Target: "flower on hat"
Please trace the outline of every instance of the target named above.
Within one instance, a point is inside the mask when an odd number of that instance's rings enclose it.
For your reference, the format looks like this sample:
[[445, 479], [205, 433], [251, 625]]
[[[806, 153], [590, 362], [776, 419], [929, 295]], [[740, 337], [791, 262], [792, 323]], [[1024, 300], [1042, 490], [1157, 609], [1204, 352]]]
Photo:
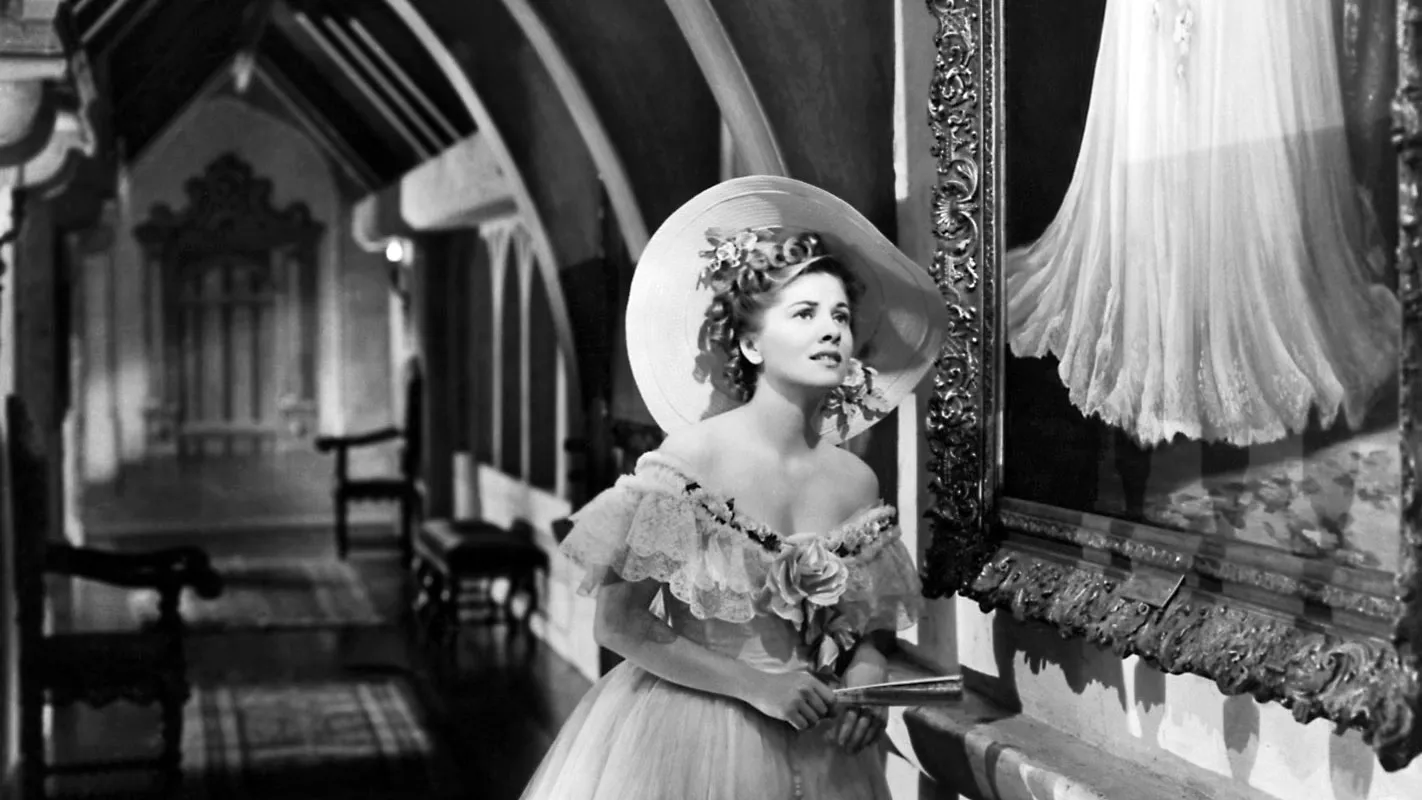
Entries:
[[877, 371], [857, 358], [850, 358], [846, 375], [841, 384], [826, 395], [822, 405], [822, 412], [825, 417], [835, 419], [837, 427], [842, 431], [847, 430], [852, 416], [857, 415], [866, 420], [873, 420], [883, 416], [886, 399], [881, 389], [876, 385]]
[[730, 285], [747, 286], [752, 273], [791, 266], [826, 255], [821, 238], [813, 232], [789, 234], [780, 226], [727, 230], [715, 228], [706, 231], [706, 239], [712, 248], [698, 253], [706, 262], [698, 277], [698, 284], [718, 291]]

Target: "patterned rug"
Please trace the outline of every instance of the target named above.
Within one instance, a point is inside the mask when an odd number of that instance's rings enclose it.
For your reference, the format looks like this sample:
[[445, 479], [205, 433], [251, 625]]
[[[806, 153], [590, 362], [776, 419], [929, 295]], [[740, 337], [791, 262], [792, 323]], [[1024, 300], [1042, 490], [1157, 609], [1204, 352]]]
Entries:
[[[390, 620], [377, 609], [366, 582], [350, 563], [327, 559], [304, 560], [232, 557], [214, 560], [214, 567], [224, 578], [224, 593], [214, 600], [204, 600], [186, 591], [180, 609], [192, 631], [216, 631], [246, 628], [266, 629], [328, 627], [381, 624]], [[126, 594], [130, 621], [136, 623], [157, 618], [157, 594], [149, 591], [139, 591]]]
[[300, 798], [323, 797], [436, 798], [450, 796], [458, 785], [451, 763], [438, 753], [416, 710], [418, 705], [408, 684], [395, 678], [369, 681], [330, 682], [197, 688], [185, 711], [183, 796], [208, 800], [235, 798]]

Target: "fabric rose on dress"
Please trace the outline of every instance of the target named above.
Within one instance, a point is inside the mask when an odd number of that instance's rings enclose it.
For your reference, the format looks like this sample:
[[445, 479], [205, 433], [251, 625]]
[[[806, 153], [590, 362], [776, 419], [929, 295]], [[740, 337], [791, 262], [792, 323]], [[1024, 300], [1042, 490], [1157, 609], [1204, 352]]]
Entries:
[[768, 606], [773, 613], [800, 626], [804, 624], [806, 604], [823, 607], [835, 604], [847, 589], [848, 569], [842, 560], [829, 549], [821, 538], [814, 534], [797, 534], [786, 539], [782, 551], [775, 557], [768, 570], [765, 587], [768, 594]]

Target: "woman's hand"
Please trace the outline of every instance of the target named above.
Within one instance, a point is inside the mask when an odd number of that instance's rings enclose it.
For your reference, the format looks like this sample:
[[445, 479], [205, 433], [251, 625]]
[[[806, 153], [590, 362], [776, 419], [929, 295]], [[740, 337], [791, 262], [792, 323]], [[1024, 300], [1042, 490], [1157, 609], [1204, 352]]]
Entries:
[[[887, 708], [878, 706], [852, 705], [843, 708], [835, 724], [827, 733], [827, 738], [851, 754], [856, 754], [877, 741], [887, 726]], [[845, 672], [843, 678], [845, 687], [862, 686], [886, 681], [887, 674], [880, 660], [856, 659]]]
[[815, 725], [823, 718], [831, 714], [835, 706], [835, 697], [832, 690], [817, 678], [803, 671], [781, 674], [766, 673], [758, 677], [747, 693], [746, 701], [764, 715], [786, 722], [797, 730], [805, 730]]

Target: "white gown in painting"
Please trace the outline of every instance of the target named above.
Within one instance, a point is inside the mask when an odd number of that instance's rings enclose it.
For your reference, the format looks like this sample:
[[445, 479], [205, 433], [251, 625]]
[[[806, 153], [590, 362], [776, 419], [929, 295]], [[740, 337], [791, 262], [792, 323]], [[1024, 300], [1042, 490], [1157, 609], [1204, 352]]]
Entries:
[[1387, 257], [1350, 167], [1335, 49], [1333, 3], [1287, 0], [1108, 0], [1085, 130], [1072, 181], [1055, 218], [1037, 241], [1007, 253], [1005, 268], [1009, 346], [1020, 357], [1055, 355], [1072, 403], [1149, 445], [1179, 436], [1247, 445], [1275, 440], [1304, 428], [1313, 405], [1326, 425], [1341, 411], [1350, 425], [1359, 426], [1378, 388], [1394, 371], [1401, 309], [1394, 295], [1378, 282]]

